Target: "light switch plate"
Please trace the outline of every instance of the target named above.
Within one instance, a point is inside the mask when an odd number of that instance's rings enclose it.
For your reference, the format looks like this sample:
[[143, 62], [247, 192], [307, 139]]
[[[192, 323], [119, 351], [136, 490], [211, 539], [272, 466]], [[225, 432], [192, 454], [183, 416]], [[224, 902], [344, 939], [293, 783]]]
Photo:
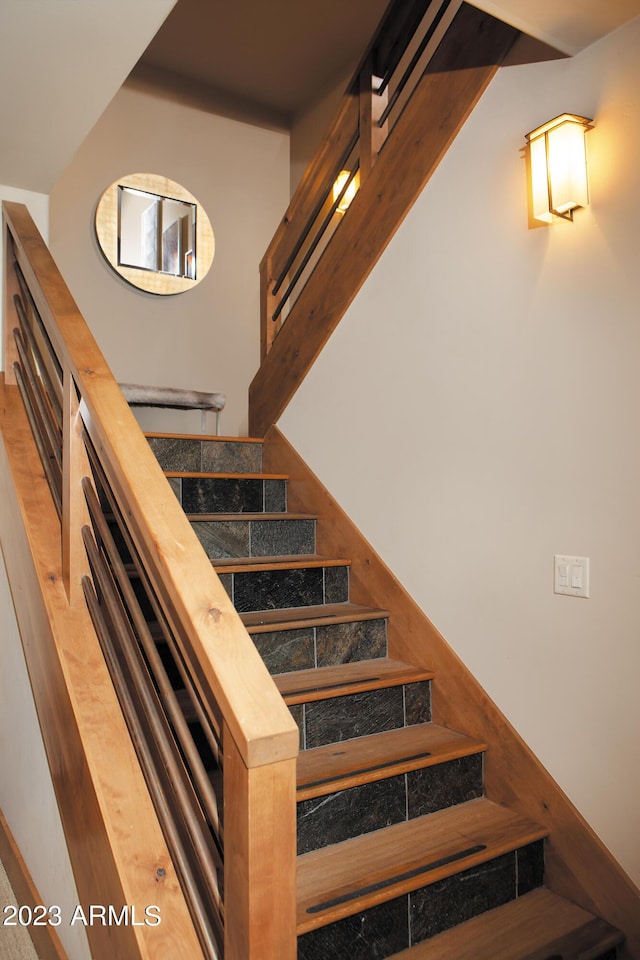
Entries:
[[558, 594], [577, 597], [588, 598], [590, 594], [590, 558], [564, 555], [554, 555], [554, 592]]

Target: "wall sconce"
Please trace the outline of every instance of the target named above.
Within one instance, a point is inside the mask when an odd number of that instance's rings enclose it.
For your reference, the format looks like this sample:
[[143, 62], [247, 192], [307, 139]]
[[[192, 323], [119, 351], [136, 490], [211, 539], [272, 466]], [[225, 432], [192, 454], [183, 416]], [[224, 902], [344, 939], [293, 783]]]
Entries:
[[339, 200], [337, 207], [338, 212], [343, 213], [348, 209], [355, 196], [359, 186], [359, 175], [357, 171], [353, 174], [347, 170], [342, 170], [338, 175], [333, 185], [333, 202], [335, 203]]
[[528, 142], [531, 177], [532, 218], [550, 224], [555, 216], [572, 220], [574, 208], [588, 206], [588, 192], [586, 154], [584, 134], [590, 127], [591, 120], [576, 115], [565, 113], [537, 128], [526, 136]]

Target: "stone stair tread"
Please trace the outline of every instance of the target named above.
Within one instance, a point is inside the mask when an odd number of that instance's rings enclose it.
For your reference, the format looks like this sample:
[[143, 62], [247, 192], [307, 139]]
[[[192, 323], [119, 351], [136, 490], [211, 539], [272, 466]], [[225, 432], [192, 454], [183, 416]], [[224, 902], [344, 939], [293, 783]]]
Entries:
[[250, 634], [255, 634], [283, 629], [328, 625], [334, 623], [345, 623], [363, 620], [385, 619], [390, 615], [388, 610], [364, 606], [349, 602], [344, 603], [316, 605], [306, 607], [282, 608], [271, 610], [254, 611], [241, 614], [242, 621]]
[[220, 479], [249, 480], [288, 480], [288, 474], [274, 474], [242, 472], [196, 472], [168, 470], [164, 472], [165, 477], [173, 479], [179, 478], [184, 479], [211, 479], [216, 480]]
[[483, 798], [477, 799], [304, 854], [297, 858], [297, 930], [300, 935], [463, 871], [544, 838], [547, 832], [545, 828], [502, 806]]
[[281, 694], [288, 705], [304, 703], [426, 680], [431, 680], [435, 675], [433, 671], [388, 658], [378, 658], [371, 660], [362, 660], [333, 666], [276, 674], [273, 678]]
[[300, 751], [297, 764], [297, 800], [301, 801], [325, 795], [354, 786], [478, 753], [487, 749], [485, 743], [435, 723], [423, 723]]
[[237, 573], [300, 568], [337, 567], [351, 565], [349, 560], [312, 555], [290, 555], [284, 556], [237, 558], [227, 558], [215, 559], [211, 561], [216, 572], [220, 573], [229, 572]]
[[607, 923], [545, 888], [540, 888], [507, 904], [492, 910], [406, 950], [393, 955], [389, 960], [549, 960], [553, 957], [565, 960], [595, 960], [607, 951], [613, 949], [623, 941], [623, 935]]

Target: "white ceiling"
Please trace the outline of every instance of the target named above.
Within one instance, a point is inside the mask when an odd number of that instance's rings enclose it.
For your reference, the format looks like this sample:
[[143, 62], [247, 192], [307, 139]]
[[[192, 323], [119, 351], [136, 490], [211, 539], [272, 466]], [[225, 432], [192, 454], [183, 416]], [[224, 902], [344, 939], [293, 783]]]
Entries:
[[168, 71], [210, 90], [212, 94], [231, 93], [239, 100], [271, 114], [275, 121], [288, 125], [292, 118], [329, 89], [339, 79], [356, 68], [390, 0], [277, 0], [179, 0], [172, 12], [144, 54], [141, 63], [146, 71]]
[[569, 55], [573, 55], [640, 14], [640, 0], [473, 0], [474, 5], [513, 25], [525, 32]]
[[[48, 193], [87, 134], [143, 53], [137, 72], [162, 83], [165, 89], [189, 86], [214, 104], [224, 98], [238, 113], [261, 115], [272, 123], [286, 124], [356, 65], [388, 0], [219, 0], [178, 0], [173, 13], [174, 0], [0, 0], [0, 184]], [[567, 53], [574, 54], [640, 13], [640, 0], [475, 0], [475, 4]]]

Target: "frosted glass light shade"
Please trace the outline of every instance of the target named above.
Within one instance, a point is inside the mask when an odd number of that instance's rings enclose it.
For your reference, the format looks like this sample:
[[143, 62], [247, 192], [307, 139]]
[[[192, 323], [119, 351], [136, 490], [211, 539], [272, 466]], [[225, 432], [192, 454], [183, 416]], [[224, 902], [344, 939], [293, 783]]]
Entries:
[[586, 152], [584, 135], [591, 122], [589, 119], [570, 114], [563, 114], [527, 134], [530, 158], [532, 213], [534, 219], [547, 223], [553, 222], [554, 216], [571, 219], [575, 208], [588, 206], [588, 189]]

